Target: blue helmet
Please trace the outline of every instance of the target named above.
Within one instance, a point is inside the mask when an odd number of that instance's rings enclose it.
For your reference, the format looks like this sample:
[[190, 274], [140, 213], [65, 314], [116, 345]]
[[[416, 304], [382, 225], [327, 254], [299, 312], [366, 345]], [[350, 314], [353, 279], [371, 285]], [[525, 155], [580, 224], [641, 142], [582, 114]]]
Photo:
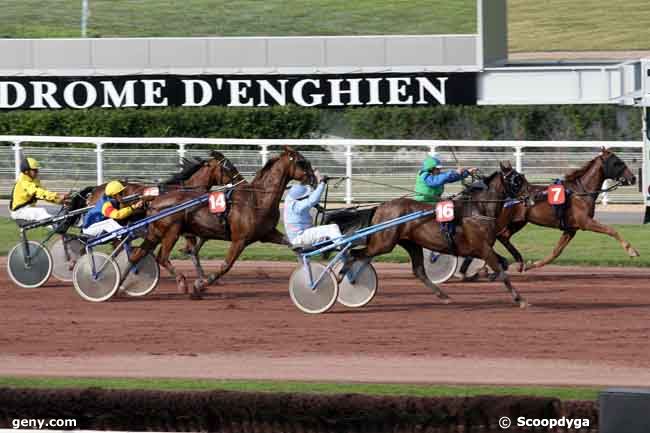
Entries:
[[312, 189], [307, 186], [300, 184], [294, 184], [290, 189], [287, 196], [294, 200], [297, 200], [303, 198], [308, 195], [311, 191], [311, 190]]

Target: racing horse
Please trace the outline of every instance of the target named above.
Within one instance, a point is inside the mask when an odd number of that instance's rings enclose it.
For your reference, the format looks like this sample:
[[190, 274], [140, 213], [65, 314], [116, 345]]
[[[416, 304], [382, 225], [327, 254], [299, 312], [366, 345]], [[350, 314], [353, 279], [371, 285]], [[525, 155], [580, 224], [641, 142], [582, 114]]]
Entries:
[[[501, 164], [500, 171], [495, 172], [480, 182], [478, 186], [474, 184], [454, 200], [454, 216], [455, 234], [446, 234], [441, 224], [436, 221], [434, 216], [419, 219], [370, 235], [365, 248], [353, 251], [338, 275], [345, 275], [354, 260], [370, 261], [373, 257], [388, 253], [397, 245], [404, 248], [410, 256], [413, 274], [436, 294], [445, 304], [450, 301], [449, 296], [427, 278], [424, 266], [423, 248], [442, 253], [483, 259], [497, 274], [497, 278], [502, 281], [511, 294], [513, 301], [523, 308], [527, 307], [527, 302], [514, 288], [506, 271], [507, 264], [493, 249], [498, 229], [497, 220], [504, 208], [504, 204], [509, 201], [526, 200], [529, 193], [527, 179], [509, 165]], [[382, 204], [377, 207], [371, 220], [372, 226], [413, 212], [431, 209], [431, 205], [406, 198], [399, 198]]]
[[[616, 181], [619, 185], [633, 185], [636, 179], [632, 172], [621, 159], [609, 150], [602, 148], [598, 156], [588, 162], [582, 167], [573, 171], [565, 176], [564, 187], [572, 193], [567, 195], [566, 226], [560, 221], [551, 205], [547, 202], [545, 194], [547, 186], [530, 186], [534, 193], [535, 205], [527, 207], [519, 204], [507, 210], [512, 214], [505, 217], [508, 221], [503, 229], [498, 235], [498, 239], [512, 255], [519, 264], [519, 271], [542, 267], [556, 259], [573, 238], [578, 230], [584, 230], [602, 233], [615, 238], [630, 257], [639, 257], [638, 251], [613, 228], [594, 220], [596, 201], [601, 189], [604, 180], [609, 179]], [[529, 222], [537, 225], [561, 229], [563, 232], [553, 252], [542, 260], [537, 261], [526, 267], [522, 256], [510, 241], [511, 237], [525, 226]]]
[[[230, 269], [246, 246], [257, 241], [288, 245], [286, 238], [276, 229], [280, 216], [279, 205], [287, 184], [292, 180], [314, 185], [316, 180], [311, 164], [298, 152], [286, 146], [281, 154], [269, 160], [250, 183], [242, 183], [233, 188], [225, 215], [214, 214], [205, 206], [164, 218], [150, 225], [143, 243], [140, 248], [136, 248], [130, 258], [130, 262], [136, 262], [160, 242], [159, 258], [163, 261], [167, 261], [172, 248], [180, 235], [193, 235], [204, 240], [213, 239], [230, 241], [230, 245], [220, 269], [215, 273], [210, 274], [207, 279], [199, 277], [195, 282], [191, 297], [198, 300], [206, 287], [216, 281]], [[163, 208], [169, 207], [199, 196], [196, 192], [170, 192], [151, 204], [147, 214], [152, 214]], [[184, 281], [177, 278], [178, 289], [185, 292], [187, 288]]]
[[[243, 178], [232, 162], [220, 152], [212, 150], [208, 159], [196, 157], [192, 160], [184, 158], [181, 161], [181, 170], [156, 186], [160, 189], [161, 193], [182, 189], [187, 190], [195, 190], [202, 193], [208, 190], [213, 186], [231, 183]], [[202, 273], [198, 256], [198, 250], [202, 244], [201, 240], [191, 235], [187, 235], [185, 247], [181, 251], [189, 254], [200, 277]], [[125, 195], [142, 194], [149, 185], [124, 181], [126, 187]], [[103, 196], [106, 183], [93, 188], [87, 200], [88, 205], [92, 205]], [[168, 260], [162, 262], [158, 259], [159, 264], [167, 269], [172, 275], [176, 275], [173, 267]], [[138, 211], [135, 216], [136, 218], [144, 216], [142, 212]]]

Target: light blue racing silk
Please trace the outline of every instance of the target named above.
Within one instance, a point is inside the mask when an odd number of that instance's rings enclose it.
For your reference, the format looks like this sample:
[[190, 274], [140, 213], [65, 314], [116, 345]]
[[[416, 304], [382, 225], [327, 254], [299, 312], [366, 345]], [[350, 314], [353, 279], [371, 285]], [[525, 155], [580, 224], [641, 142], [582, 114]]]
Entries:
[[284, 221], [285, 233], [291, 242], [306, 229], [312, 227], [312, 217], [310, 213], [310, 209], [319, 203], [322, 194], [325, 188], [325, 183], [321, 182], [314, 191], [312, 191], [306, 198], [295, 200], [287, 196], [285, 200], [283, 217]]

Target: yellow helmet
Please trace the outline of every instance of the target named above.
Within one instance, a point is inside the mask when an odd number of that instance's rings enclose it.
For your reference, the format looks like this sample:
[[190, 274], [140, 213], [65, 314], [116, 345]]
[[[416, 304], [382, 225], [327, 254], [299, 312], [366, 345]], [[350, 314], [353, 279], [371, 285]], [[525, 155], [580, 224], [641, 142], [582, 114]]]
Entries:
[[34, 169], [36, 170], [41, 168], [39, 163], [36, 159], [29, 157], [26, 158], [23, 158], [22, 162], [21, 160], [21, 167], [20, 167], [22, 172]]
[[105, 194], [110, 197], [112, 197], [118, 194], [124, 190], [126, 188], [121, 182], [117, 181], [111, 181], [106, 185], [105, 190]]

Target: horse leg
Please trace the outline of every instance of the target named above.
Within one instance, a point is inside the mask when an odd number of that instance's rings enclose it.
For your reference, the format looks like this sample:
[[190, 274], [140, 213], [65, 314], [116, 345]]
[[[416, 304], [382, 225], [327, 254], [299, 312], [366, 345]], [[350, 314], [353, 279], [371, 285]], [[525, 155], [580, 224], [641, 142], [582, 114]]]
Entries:
[[424, 265], [423, 249], [413, 242], [401, 241], [399, 243], [409, 254], [411, 261], [413, 274], [422, 282], [435, 293], [444, 304], [447, 304], [451, 302], [448, 294], [443, 291], [427, 277]]
[[518, 272], [522, 272], [526, 270], [526, 269], [523, 257], [514, 245], [510, 241], [510, 236], [499, 236], [498, 239], [499, 241], [513, 257], [518, 265]]
[[574, 237], [576, 233], [576, 230], [567, 230], [569, 231], [564, 231], [552, 253], [543, 259], [535, 262], [528, 266], [527, 270], [536, 268], [540, 268], [552, 262], [562, 253], [565, 248]]
[[605, 234], [618, 240], [621, 245], [630, 257], [638, 257], [639, 255], [638, 251], [627, 241], [613, 228], [597, 221], [592, 219], [588, 219], [584, 224], [581, 224], [581, 229]]
[[187, 255], [191, 255], [194, 248], [196, 248], [197, 239], [196, 236], [189, 234], [184, 235], [186, 241], [184, 245], [177, 250], [182, 253]]
[[[189, 253], [191, 258], [197, 274], [197, 278], [201, 280], [206, 278], [200, 262], [199, 253], [200, 250], [206, 241], [204, 238], [198, 238], [198, 241], [194, 244], [192, 249]], [[189, 239], [187, 243], [189, 245]]]
[[518, 272], [523, 272], [527, 269], [523, 257], [516, 247], [509, 240], [526, 225], [526, 221], [522, 222], [512, 222], [507, 226], [498, 234], [497, 233], [497, 238], [502, 245], [503, 245], [512, 256], [518, 265]]
[[247, 244], [245, 240], [239, 240], [235, 241], [232, 241], [223, 263], [220, 268], [216, 273], [211, 273], [206, 280], [196, 280], [194, 284], [194, 289], [191, 298], [194, 299], [201, 299], [201, 292], [204, 292], [206, 287], [212, 284], [229, 271], [229, 270], [245, 248]]
[[497, 279], [503, 282], [507, 290], [511, 295], [514, 302], [518, 304], [521, 308], [525, 308], [529, 306], [527, 302], [518, 292], [514, 287], [511, 282], [509, 275], [503, 267], [499, 255], [486, 243], [483, 247], [483, 252], [482, 257], [486, 262], [497, 274]]
[[176, 280], [178, 290], [183, 293], [187, 293], [188, 290], [186, 282], [186, 278], [182, 272], [177, 271], [170, 261], [169, 259], [172, 249], [179, 237], [182, 228], [181, 224], [173, 224], [165, 233], [161, 242], [161, 247], [157, 256], [157, 261], [159, 265], [164, 267]]

